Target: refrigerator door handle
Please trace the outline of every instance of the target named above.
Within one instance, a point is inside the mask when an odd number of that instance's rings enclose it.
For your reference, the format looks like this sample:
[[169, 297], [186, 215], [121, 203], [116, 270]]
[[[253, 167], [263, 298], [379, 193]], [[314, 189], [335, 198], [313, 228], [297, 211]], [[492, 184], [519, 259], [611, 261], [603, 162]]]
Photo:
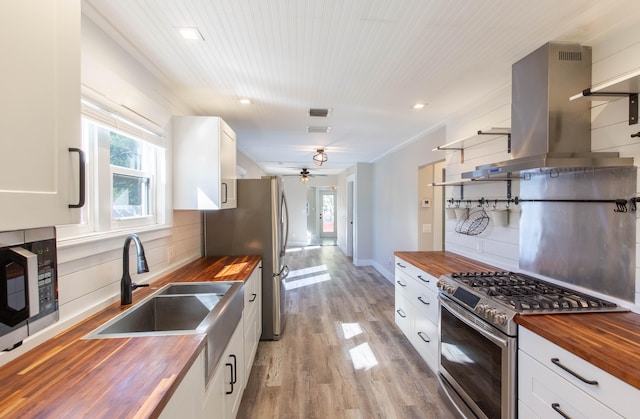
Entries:
[[281, 281], [287, 278], [289, 273], [289, 269], [288, 265], [284, 265], [280, 271], [276, 274], [273, 274], [274, 277], [279, 277]]
[[288, 207], [285, 194], [283, 192], [282, 197], [282, 209], [284, 212], [284, 216], [283, 225], [284, 229], [283, 234], [284, 238], [281, 251], [281, 255], [285, 255], [288, 242], [289, 222]]

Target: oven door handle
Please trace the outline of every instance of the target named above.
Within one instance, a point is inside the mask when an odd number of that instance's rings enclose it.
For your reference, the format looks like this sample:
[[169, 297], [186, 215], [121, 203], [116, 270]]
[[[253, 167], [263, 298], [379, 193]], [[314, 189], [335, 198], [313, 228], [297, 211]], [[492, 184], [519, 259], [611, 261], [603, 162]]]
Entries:
[[[445, 309], [459, 320], [479, 333], [484, 337], [503, 348], [509, 348], [509, 341], [500, 337], [497, 335], [499, 331], [488, 324], [485, 325], [489, 328], [495, 329], [497, 333], [491, 333], [478, 325], [463, 314], [459, 313], [458, 310], [462, 310], [467, 311], [463, 308], [456, 307], [456, 303], [447, 298], [440, 295], [439, 299], [441, 303], [441, 307]], [[470, 312], [468, 316], [474, 316]], [[485, 322], [481, 320], [480, 321]]]

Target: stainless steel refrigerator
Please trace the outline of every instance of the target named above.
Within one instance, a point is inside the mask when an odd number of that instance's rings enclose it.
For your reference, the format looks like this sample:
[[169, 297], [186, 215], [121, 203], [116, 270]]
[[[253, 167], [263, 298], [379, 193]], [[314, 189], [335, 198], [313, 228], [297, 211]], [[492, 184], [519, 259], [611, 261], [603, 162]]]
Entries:
[[288, 215], [282, 177], [266, 176], [261, 179], [238, 179], [237, 184], [237, 208], [212, 211], [206, 211], [204, 216], [205, 256], [240, 255], [261, 255], [262, 261], [262, 340], [278, 340], [281, 336], [285, 322], [286, 293], [284, 285], [288, 270], [285, 260], [285, 252], [288, 236]]

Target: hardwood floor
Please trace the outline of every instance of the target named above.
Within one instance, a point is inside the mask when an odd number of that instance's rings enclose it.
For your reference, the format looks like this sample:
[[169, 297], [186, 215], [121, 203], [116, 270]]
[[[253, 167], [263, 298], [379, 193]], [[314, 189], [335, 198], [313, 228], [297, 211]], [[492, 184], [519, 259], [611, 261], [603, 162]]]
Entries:
[[454, 418], [438, 389], [438, 380], [394, 323], [394, 286], [371, 267], [357, 267], [334, 245], [288, 253], [287, 262], [291, 270], [288, 282], [291, 287], [287, 292], [288, 311], [283, 337], [278, 341], [260, 341], [256, 358], [237, 418], [281, 419], [338, 418], [359, 419]]

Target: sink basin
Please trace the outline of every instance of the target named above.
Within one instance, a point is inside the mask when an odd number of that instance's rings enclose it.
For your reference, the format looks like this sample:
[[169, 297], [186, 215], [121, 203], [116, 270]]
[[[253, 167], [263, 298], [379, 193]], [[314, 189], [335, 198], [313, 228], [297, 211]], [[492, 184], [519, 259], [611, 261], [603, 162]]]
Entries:
[[244, 306], [244, 283], [239, 281], [229, 282], [172, 283], [163, 287], [158, 291], [89, 333], [84, 339], [122, 338], [203, 333], [207, 335], [207, 378], [216, 365], [241, 318]]
[[162, 288], [158, 291], [157, 295], [167, 295], [190, 294], [215, 294], [224, 295], [232, 287], [233, 283], [231, 282], [196, 282], [192, 283], [171, 283]]
[[96, 337], [117, 334], [134, 334], [148, 332], [186, 331], [196, 331], [201, 322], [220, 300], [221, 296], [214, 294], [204, 294], [200, 295], [186, 295], [166, 296], [158, 295], [136, 306], [95, 331]]

